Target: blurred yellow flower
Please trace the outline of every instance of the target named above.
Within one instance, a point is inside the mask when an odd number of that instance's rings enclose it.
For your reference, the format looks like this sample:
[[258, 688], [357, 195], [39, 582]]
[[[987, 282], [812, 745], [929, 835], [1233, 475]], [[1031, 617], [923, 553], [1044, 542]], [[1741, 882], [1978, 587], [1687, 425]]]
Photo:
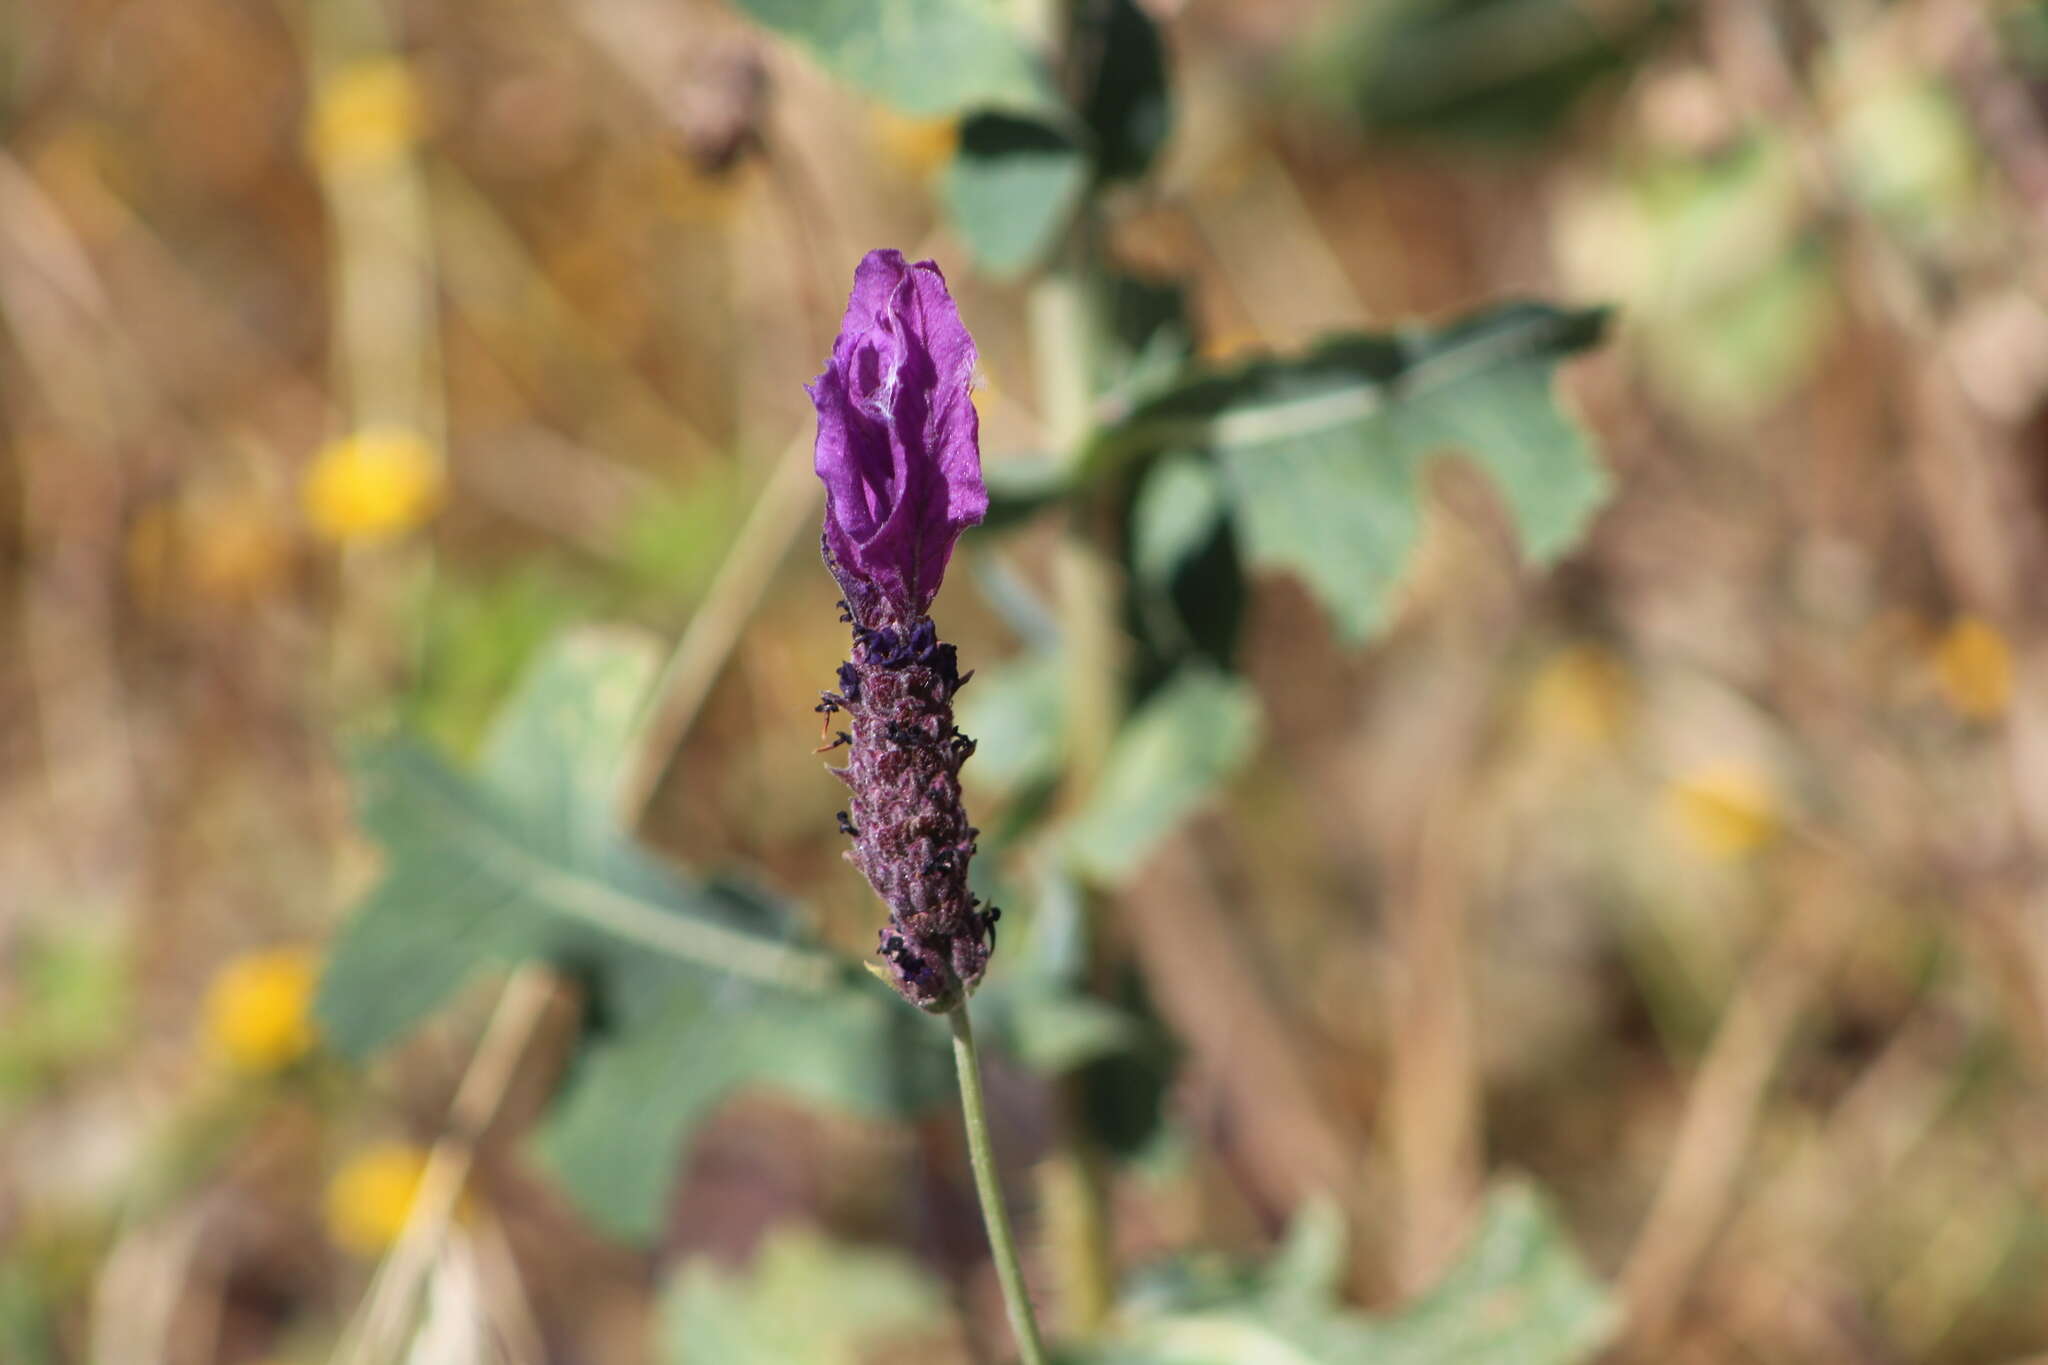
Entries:
[[367, 430], [331, 443], [319, 452], [307, 473], [302, 491], [307, 514], [316, 532], [338, 543], [386, 540], [419, 526], [438, 509], [445, 494], [445, 475], [434, 449], [417, 434], [401, 429]]
[[1199, 353], [1203, 359], [1218, 363], [1227, 363], [1249, 357], [1267, 348], [1264, 337], [1254, 329], [1240, 328], [1217, 333], [1203, 340], [1199, 347]]
[[950, 117], [911, 117], [877, 104], [872, 115], [872, 132], [877, 152], [883, 160], [900, 170], [922, 176], [933, 174], [952, 158], [958, 143], [958, 121]]
[[1981, 618], [1966, 616], [1955, 621], [1935, 643], [1932, 659], [1936, 681], [1945, 700], [1958, 713], [1972, 720], [1995, 719], [2005, 711], [2011, 691], [2012, 665], [2010, 645], [1999, 631]]
[[337, 72], [323, 82], [313, 102], [307, 135], [308, 151], [317, 164], [329, 173], [384, 163], [407, 149], [423, 130], [425, 106], [417, 83], [406, 63], [395, 56], [360, 61]]
[[375, 1258], [390, 1248], [402, 1232], [419, 1189], [428, 1154], [415, 1144], [388, 1142], [368, 1146], [348, 1160], [330, 1181], [326, 1194], [325, 1213], [328, 1233], [336, 1245], [358, 1255]]
[[130, 526], [125, 547], [128, 575], [139, 600], [152, 609], [176, 606], [185, 594], [200, 599], [239, 605], [259, 600], [286, 585], [292, 565], [293, 545], [290, 532], [271, 502], [254, 492], [241, 490], [188, 495], [175, 501], [159, 501], [141, 509]]
[[1768, 775], [1751, 765], [1733, 761], [1713, 764], [1694, 770], [1670, 784], [1664, 796], [1667, 812], [1679, 834], [1701, 853], [1720, 860], [1734, 860], [1751, 855], [1776, 839], [1783, 829], [1783, 813], [1776, 787]]
[[196, 593], [216, 600], [253, 601], [282, 584], [290, 567], [292, 552], [290, 537], [270, 503], [255, 495], [207, 498], [191, 507], [185, 520], [185, 565], [188, 581]]
[[1538, 736], [1570, 747], [1603, 748], [1614, 744], [1630, 721], [1635, 691], [1626, 667], [1608, 648], [1582, 641], [1556, 650], [1540, 665], [1530, 683], [1526, 705], [1529, 724]]
[[228, 962], [213, 979], [205, 998], [203, 1010], [205, 1033], [213, 1049], [237, 1070], [251, 1074], [268, 1074], [284, 1069], [308, 1055], [318, 1040], [310, 1009], [318, 970], [311, 954], [301, 949], [273, 949], [244, 954]]

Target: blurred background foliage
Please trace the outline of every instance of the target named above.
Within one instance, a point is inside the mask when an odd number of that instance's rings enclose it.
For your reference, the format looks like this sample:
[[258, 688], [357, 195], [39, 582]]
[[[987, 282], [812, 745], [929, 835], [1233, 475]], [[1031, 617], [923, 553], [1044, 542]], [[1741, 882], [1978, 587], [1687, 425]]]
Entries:
[[935, 1032], [855, 971], [879, 912], [842, 861], [811, 711], [845, 645], [812, 544], [808, 401], [856, 258], [878, 244], [941, 260], [982, 351], [977, 397], [997, 511], [965, 544], [939, 617], [978, 677], [964, 695], [981, 888], [1010, 911], [977, 1016], [1033, 1286], [1075, 1362], [2016, 1362], [2048, 1355], [2048, 902], [2048, 483], [2048, 6], [1975, 0], [1097, 0], [1005, 6], [956, 0], [70, 0], [0, 12], [0, 1362], [298, 1362], [380, 1358], [396, 1283], [421, 1299], [398, 1333], [417, 1362], [1000, 1360], [1000, 1315]]

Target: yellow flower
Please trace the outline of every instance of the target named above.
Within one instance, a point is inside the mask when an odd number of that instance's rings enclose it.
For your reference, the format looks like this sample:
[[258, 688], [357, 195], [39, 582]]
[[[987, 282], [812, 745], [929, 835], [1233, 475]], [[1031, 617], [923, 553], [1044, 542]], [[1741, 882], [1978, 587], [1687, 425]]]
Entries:
[[317, 533], [335, 542], [377, 541], [391, 538], [419, 526], [439, 508], [445, 493], [445, 476], [435, 451], [417, 434], [401, 429], [367, 430], [331, 443], [318, 453], [306, 475], [302, 491], [308, 516]]
[[1966, 616], [1955, 621], [1935, 644], [1932, 659], [1937, 684], [1945, 700], [1959, 714], [1973, 720], [1993, 720], [2004, 712], [2010, 695], [2012, 676], [2011, 649], [2003, 635], [1981, 618]]
[[878, 152], [885, 161], [903, 171], [922, 176], [933, 174], [953, 157], [958, 142], [958, 122], [951, 117], [925, 118], [906, 116], [882, 106], [875, 106], [872, 120], [872, 132]]
[[417, 84], [405, 62], [395, 56], [365, 60], [342, 69], [324, 81], [315, 98], [307, 132], [307, 147], [314, 160], [328, 173], [381, 164], [404, 152], [423, 130], [425, 106]]
[[325, 1202], [326, 1223], [331, 1240], [343, 1249], [365, 1257], [380, 1256], [396, 1242], [407, 1221], [426, 1167], [427, 1155], [419, 1146], [400, 1142], [386, 1142], [367, 1147], [348, 1160], [329, 1182]]
[[1673, 782], [1665, 794], [1667, 812], [1679, 833], [1694, 847], [1711, 858], [1730, 861], [1746, 857], [1774, 841], [1783, 828], [1783, 815], [1776, 787], [1767, 774], [1752, 766], [1737, 762], [1722, 762], [1700, 768]]
[[317, 970], [312, 955], [300, 949], [275, 949], [250, 953], [235, 958], [220, 970], [209, 987], [204, 1004], [205, 1033], [213, 1048], [237, 1070], [251, 1074], [269, 1074], [284, 1069], [306, 1056], [318, 1041], [310, 1010]]
[[1590, 749], [1612, 746], [1629, 723], [1634, 701], [1633, 685], [1625, 666], [1606, 648], [1590, 643], [1576, 643], [1558, 649], [1541, 664], [1531, 681], [1526, 701], [1528, 721], [1538, 736], [1562, 742], [1566, 746]]

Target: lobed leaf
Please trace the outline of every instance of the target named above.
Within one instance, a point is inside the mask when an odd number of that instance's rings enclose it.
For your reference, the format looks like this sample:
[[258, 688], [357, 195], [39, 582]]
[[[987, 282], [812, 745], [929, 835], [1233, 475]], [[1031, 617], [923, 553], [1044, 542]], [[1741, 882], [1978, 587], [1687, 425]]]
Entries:
[[1062, 126], [1065, 120], [983, 111], [962, 123], [958, 148], [944, 178], [941, 193], [951, 221], [980, 270], [1000, 278], [1020, 275], [1041, 262], [1052, 250], [1076, 211], [1089, 178], [1089, 155]]
[[771, 1234], [748, 1269], [730, 1273], [706, 1258], [691, 1260], [673, 1278], [662, 1300], [662, 1359], [672, 1365], [851, 1365], [886, 1358], [870, 1348], [940, 1329], [951, 1332], [951, 1315], [944, 1286], [929, 1272], [898, 1253], [840, 1246], [811, 1230], [784, 1229]]
[[385, 875], [343, 928], [329, 959], [314, 1008], [334, 1047], [358, 1057], [399, 1038], [477, 974], [539, 958], [583, 984], [589, 1022], [565, 1092], [548, 1124], [542, 1150], [579, 1203], [606, 1229], [643, 1237], [659, 1227], [680, 1148], [718, 1100], [739, 1086], [762, 1084], [865, 1112], [898, 1112], [934, 1094], [945, 1073], [937, 1034], [837, 959], [796, 941], [789, 909], [757, 892], [682, 876], [637, 846], [616, 815], [617, 791], [655, 661], [646, 640], [616, 632], [571, 632], [544, 653], [496, 723], [477, 773], [463, 773], [415, 743], [399, 739], [367, 749], [356, 765], [364, 826], [385, 849]]
[[1574, 544], [1608, 491], [1608, 481], [1583, 434], [1556, 405], [1551, 388], [1557, 362], [1597, 342], [1606, 314], [1518, 302], [1435, 329], [1336, 336], [1296, 359], [1258, 359], [1225, 371], [1200, 373], [1158, 394], [1100, 434], [1082, 458], [1091, 478], [1169, 450], [1207, 451], [1220, 466], [1248, 559], [1300, 574], [1351, 641], [1363, 640], [1383, 623], [1391, 589], [1419, 537], [1422, 470], [1437, 454], [1462, 453], [1485, 470], [1499, 487], [1532, 558], [1546, 563]]
[[938, 116], [978, 109], [1028, 110], [1052, 107], [1055, 99], [1039, 61], [993, 0], [737, 0], [739, 7], [759, 23], [803, 45], [828, 70], [851, 85], [910, 114]]
[[1155, 845], [1234, 773], [1251, 752], [1258, 732], [1258, 706], [1249, 685], [1206, 667], [1191, 665], [1160, 687], [1123, 727], [1109, 749], [1095, 791], [1070, 825], [1069, 851], [1082, 871], [1108, 882], [1119, 881], [1139, 869]]
[[1341, 1223], [1314, 1205], [1303, 1212], [1283, 1249], [1267, 1267], [1233, 1277], [1185, 1265], [1151, 1276], [1150, 1289], [1126, 1303], [1127, 1330], [1100, 1350], [1067, 1357], [1071, 1365], [1444, 1365], [1577, 1365], [1595, 1358], [1616, 1325], [1616, 1311], [1604, 1288], [1586, 1272], [1542, 1198], [1526, 1183], [1508, 1180], [1490, 1192], [1476, 1232], [1457, 1263], [1434, 1289], [1409, 1306], [1387, 1316], [1367, 1316], [1340, 1308], [1334, 1299], [1341, 1258]]

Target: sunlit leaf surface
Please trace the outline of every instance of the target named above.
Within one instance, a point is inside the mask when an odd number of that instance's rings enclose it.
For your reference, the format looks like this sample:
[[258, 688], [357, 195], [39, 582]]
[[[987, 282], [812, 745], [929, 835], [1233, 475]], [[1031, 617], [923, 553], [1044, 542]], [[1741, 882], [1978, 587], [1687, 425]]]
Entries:
[[591, 1215], [613, 1231], [644, 1236], [658, 1226], [679, 1149], [714, 1103], [738, 1086], [761, 1083], [868, 1112], [888, 1112], [930, 1091], [921, 1062], [939, 1058], [935, 1032], [844, 963], [797, 942], [789, 909], [756, 892], [682, 876], [637, 846], [617, 818], [615, 792], [654, 660], [644, 640], [614, 632], [575, 632], [547, 651], [497, 722], [478, 773], [463, 773], [421, 746], [398, 740], [370, 749], [357, 765], [364, 825], [385, 850], [385, 875], [342, 931], [322, 982], [316, 1013], [336, 1048], [359, 1056], [400, 1037], [478, 972], [543, 959], [583, 986], [589, 1024], [564, 1094], [544, 1134], [543, 1150]]
[[1528, 554], [1544, 563], [1573, 545], [1608, 490], [1608, 479], [1583, 433], [1558, 407], [1551, 387], [1557, 363], [1598, 340], [1605, 314], [1521, 302], [1434, 329], [1336, 336], [1296, 358], [1266, 358], [1194, 377], [1150, 400], [1097, 440], [1087, 459], [1097, 475], [1157, 452], [1206, 448], [1219, 461], [1250, 559], [1300, 574], [1351, 640], [1366, 639], [1384, 620], [1389, 594], [1418, 539], [1423, 466], [1439, 454], [1471, 459], [1491, 477], [1512, 514]]

